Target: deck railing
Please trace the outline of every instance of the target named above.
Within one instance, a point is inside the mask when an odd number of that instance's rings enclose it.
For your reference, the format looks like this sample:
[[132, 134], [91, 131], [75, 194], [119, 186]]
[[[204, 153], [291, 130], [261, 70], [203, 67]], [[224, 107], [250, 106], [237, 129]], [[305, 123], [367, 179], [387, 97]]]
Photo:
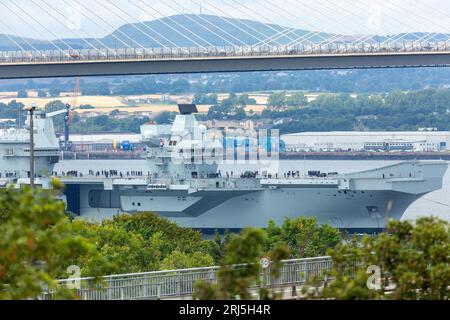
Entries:
[[193, 47], [189, 48], [148, 48], [104, 49], [46, 50], [32, 51], [0, 51], [0, 64], [21, 63], [49, 63], [72, 62], [110, 61], [119, 60], [150, 60], [185, 59], [248, 57], [303, 55], [307, 56], [314, 55], [385, 54], [449, 52], [450, 48], [450, 42], [446, 41], [420, 42], [413, 41], [407, 42], [362, 43], [358, 44], [338, 43], [273, 46], [269, 45], [259, 46], [210, 47], [204, 48]]

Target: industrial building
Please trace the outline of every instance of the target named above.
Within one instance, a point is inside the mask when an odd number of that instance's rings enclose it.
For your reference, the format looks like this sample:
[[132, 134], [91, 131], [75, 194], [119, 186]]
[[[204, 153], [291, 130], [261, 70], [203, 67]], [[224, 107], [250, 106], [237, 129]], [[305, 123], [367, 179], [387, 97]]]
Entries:
[[282, 138], [286, 147], [286, 151], [295, 152], [325, 152], [354, 151], [363, 151], [386, 152], [392, 151], [419, 152], [441, 152], [450, 151], [450, 131], [418, 131], [416, 132], [307, 132], [283, 135]]

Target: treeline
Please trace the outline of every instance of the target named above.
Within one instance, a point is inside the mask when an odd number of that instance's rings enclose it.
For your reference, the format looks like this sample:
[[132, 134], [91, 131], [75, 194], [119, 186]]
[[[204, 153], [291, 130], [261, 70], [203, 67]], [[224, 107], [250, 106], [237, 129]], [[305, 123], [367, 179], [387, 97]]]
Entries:
[[[421, 218], [414, 224], [407, 222], [390, 222], [385, 233], [378, 235], [349, 238], [340, 234], [338, 230], [327, 225], [318, 225], [314, 218], [287, 219], [280, 227], [271, 221], [266, 229], [257, 228], [245, 229], [239, 234], [228, 234], [224, 237], [217, 235], [211, 240], [205, 240], [198, 231], [182, 228], [173, 223], [152, 214], [120, 215], [111, 220], [96, 223], [70, 219], [66, 214], [63, 202], [56, 200], [63, 187], [59, 182], [54, 181], [52, 190], [24, 188], [17, 190], [12, 187], [0, 190], [0, 286], [0, 299], [34, 299], [46, 288], [54, 290], [56, 299], [75, 299], [75, 293], [64, 286], [55, 287], [55, 279], [84, 276], [100, 277], [105, 275], [120, 274], [220, 265], [217, 275], [217, 283], [199, 282], [195, 284], [195, 298], [203, 300], [218, 299], [253, 299], [255, 287], [261, 280], [260, 259], [268, 256], [271, 262], [270, 276], [278, 277], [283, 259], [331, 255], [332, 270], [315, 276], [302, 286], [302, 297], [314, 299], [449, 299], [450, 269], [449, 265], [450, 231], [448, 222], [433, 218]], [[257, 295], [262, 299], [281, 299], [276, 289], [262, 288]], [[239, 264], [241, 268], [231, 268]]]
[[[278, 124], [274, 127], [284, 133], [304, 132], [349, 131], [416, 131], [420, 128], [433, 128], [441, 131], [450, 130], [450, 89], [444, 89], [440, 90], [428, 89], [424, 90], [406, 92], [400, 91], [394, 91], [384, 94], [360, 94], [355, 96], [348, 94], [321, 94], [313, 101], [309, 102], [303, 93], [292, 93], [280, 92], [272, 94], [269, 98], [268, 107], [260, 114], [253, 113], [245, 108], [249, 105], [257, 104], [255, 100], [244, 94], [239, 95], [232, 93], [225, 99], [219, 103], [216, 94], [196, 94], [194, 102], [204, 104], [215, 102], [206, 115], [199, 115], [199, 120], [225, 120], [229, 119], [242, 120], [247, 118], [255, 120], [270, 119]], [[75, 115], [72, 122], [72, 132], [133, 132], [138, 133], [141, 125], [151, 120], [147, 117], [131, 117], [123, 119], [116, 119], [109, 115], [103, 115], [92, 118], [85, 118]], [[0, 118], [18, 119], [21, 114], [20, 123], [24, 123], [26, 114], [23, 110], [23, 104], [13, 101], [8, 104], [0, 104]], [[176, 114], [166, 112], [158, 115], [154, 120], [159, 124], [168, 124], [172, 122]], [[64, 108], [64, 104], [58, 100], [47, 104], [47, 111], [59, 110]], [[58, 131], [62, 132], [62, 117], [54, 119]]]
[[[117, 132], [140, 133], [140, 127], [151, 120], [147, 117], [135, 117], [131, 116], [126, 118], [120, 119], [113, 117], [119, 110], [114, 110], [108, 114], [101, 115], [90, 118], [83, 118], [77, 113], [74, 114], [71, 122], [70, 129], [72, 133], [80, 133], [93, 132], [91, 133]], [[45, 110], [49, 112], [65, 109], [65, 104], [58, 99], [47, 104]], [[58, 134], [63, 132], [64, 120], [64, 115], [61, 115], [54, 118], [55, 131], [56, 130]], [[82, 109], [95, 109], [94, 107], [87, 105], [79, 107]]]
[[19, 125], [24, 125], [27, 117], [27, 113], [24, 109], [24, 104], [20, 103], [15, 100], [14, 100], [7, 104], [3, 103], [0, 103], [0, 119], [10, 119], [11, 121], [10, 123], [6, 123], [0, 124], [0, 127], [4, 127], [2, 126], [8, 127], [12, 125], [12, 124]]
[[[151, 120], [147, 117], [135, 117], [131, 116], [123, 119], [118, 119], [111, 117], [108, 115], [102, 115], [91, 118], [82, 118], [77, 114], [75, 114], [72, 121], [71, 126], [71, 132], [76, 133], [80, 133], [93, 132], [91, 133], [111, 132], [124, 133], [122, 132], [133, 133], [140, 133], [140, 127]], [[58, 123], [58, 128], [60, 128], [60, 124]]]
[[[234, 246], [236, 242], [241, 242], [245, 235], [228, 233], [223, 237], [217, 235], [211, 240], [205, 240], [199, 231], [183, 228], [165, 219], [150, 213], [131, 215], [119, 215], [110, 220], [96, 223], [79, 220], [72, 220], [66, 215], [64, 204], [56, 199], [64, 186], [55, 181], [52, 190], [32, 190], [26, 186], [19, 192], [13, 188], [0, 190], [0, 291], [0, 298], [26, 299], [42, 290], [41, 283], [53, 284], [51, 279], [68, 278], [67, 268], [71, 266], [79, 266], [82, 277], [95, 276], [210, 266], [219, 264], [238, 252]], [[318, 225], [315, 219], [299, 218], [292, 220], [286, 220], [281, 227], [271, 222], [266, 230], [255, 229], [262, 241], [258, 244], [262, 256], [281, 246], [285, 248], [286, 258], [295, 258], [324, 255], [328, 249], [335, 247], [341, 240], [339, 231], [327, 225]], [[239, 248], [241, 254], [235, 259], [236, 263], [247, 263], [247, 256], [244, 252], [251, 249], [251, 245]]]
[[[218, 120], [227, 119], [242, 120], [246, 118], [247, 116], [245, 109], [248, 105], [255, 105], [257, 100], [250, 98], [248, 94], [237, 95], [233, 93], [230, 93], [229, 97], [225, 99], [220, 103], [217, 103], [210, 108], [205, 118], [208, 120]], [[212, 96], [210, 95], [202, 95], [205, 97]]]
[[357, 130], [362, 131], [366, 130], [371, 131], [416, 131], [420, 128], [435, 128], [439, 130], [450, 130], [450, 90], [434, 90], [430, 89], [410, 92], [394, 91], [387, 94], [360, 95], [353, 97], [347, 94], [322, 94], [314, 101], [292, 108], [287, 107], [281, 108], [279, 106], [266, 109], [261, 115], [256, 117], [275, 119], [283, 119], [282, 123], [276, 126], [283, 133], [290, 133], [311, 131], [315, 132], [326, 131], [348, 131]]
[[[280, 129], [280, 133], [342, 131], [416, 131], [420, 128], [431, 128], [439, 130], [450, 130], [450, 89], [438, 90], [428, 89], [424, 90], [406, 92], [400, 91], [394, 91], [384, 94], [362, 94], [356, 95], [344, 94], [321, 94], [314, 100], [309, 102], [306, 96], [300, 92], [277, 92], [269, 96], [267, 108], [260, 114], [246, 112], [245, 108], [249, 105], [257, 103], [246, 94], [238, 95], [231, 93], [228, 99], [213, 105], [206, 116], [199, 116], [203, 120], [239, 120], [250, 118], [255, 120], [268, 119], [278, 123], [274, 128]], [[201, 97], [212, 95], [198, 95]]]
[[[166, 94], [203, 93], [219, 93], [228, 92], [239, 93], [261, 91], [288, 90], [296, 90], [322, 92], [371, 93], [376, 92], [381, 93], [396, 90], [408, 91], [429, 88], [444, 88], [450, 85], [450, 68], [417, 68], [413, 69], [388, 69], [366, 70], [329, 71], [258, 72], [244, 73], [184, 75], [180, 76], [167, 75], [134, 77], [81, 79], [81, 92], [86, 95], [105, 95]], [[59, 92], [72, 92], [74, 88], [74, 81], [53, 80], [49, 82], [38, 80], [29, 80], [25, 82], [9, 81], [0, 82], [0, 91], [39, 90], [44, 90], [51, 96], [57, 96]]]
[[196, 75], [187, 75], [182, 77], [166, 76], [156, 76], [144, 77], [136, 80], [132, 79], [114, 83], [102, 82], [96, 85], [82, 85], [83, 93], [104, 95], [108, 93], [116, 95], [161, 94], [216, 93], [230, 92], [235, 93], [241, 93], [262, 91], [295, 90], [321, 92], [368, 93], [382, 93], [394, 90], [402, 90], [407, 91], [424, 89], [429, 87], [436, 88], [444, 88], [450, 85], [450, 69], [402, 69], [335, 71], [307, 71], [285, 72], [266, 72]]

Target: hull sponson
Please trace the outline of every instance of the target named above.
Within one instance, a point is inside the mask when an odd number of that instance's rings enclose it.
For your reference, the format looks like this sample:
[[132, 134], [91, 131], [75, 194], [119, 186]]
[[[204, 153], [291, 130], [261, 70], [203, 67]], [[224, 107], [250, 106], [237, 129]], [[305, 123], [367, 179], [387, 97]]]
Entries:
[[[175, 185], [173, 189], [149, 190], [143, 180], [136, 182], [110, 179], [102, 181], [78, 182], [66, 181], [70, 184], [79, 184], [79, 203], [68, 207], [80, 208], [78, 214], [83, 218], [100, 220], [112, 218], [115, 214], [122, 213], [153, 212], [170, 219], [182, 226], [198, 229], [240, 229], [248, 227], [265, 227], [271, 219], [280, 225], [285, 218], [295, 218], [301, 216], [316, 217], [319, 223], [327, 223], [342, 229], [356, 230], [384, 228], [389, 219], [399, 220], [410, 205], [425, 194], [442, 188], [442, 179], [447, 169], [447, 163], [442, 161], [433, 161], [416, 162], [411, 161], [376, 169], [329, 178], [277, 179], [268, 179], [239, 181], [246, 187], [238, 188], [223, 187], [233, 181], [222, 184], [217, 181], [217, 188], [210, 187], [216, 185], [215, 179], [204, 188]], [[201, 180], [194, 180], [190, 183], [202, 184]]]
[[[126, 212], [130, 213], [143, 211], [154, 212], [160, 215], [171, 219], [180, 225], [185, 227], [207, 229], [241, 229], [247, 227], [266, 227], [270, 219], [281, 224], [285, 218], [293, 218], [301, 216], [315, 216], [320, 223], [327, 223], [342, 229], [361, 228], [383, 228], [388, 218], [399, 219], [410, 205], [421, 196], [404, 193], [388, 191], [340, 191], [336, 189], [300, 189], [290, 188], [288, 189], [266, 190], [220, 200], [221, 203], [197, 216], [190, 215], [191, 208], [200, 202], [209, 203], [209, 198], [190, 197], [183, 193], [168, 195], [150, 195], [143, 192], [134, 192], [134, 196], [128, 192], [96, 190], [97, 197], [101, 193], [106, 202], [119, 197], [122, 203], [133, 203], [140, 206], [134, 210], [125, 210], [119, 206], [108, 208], [94, 208], [90, 206], [88, 201], [82, 201], [80, 215], [85, 218], [100, 219], [110, 219], [116, 214]], [[86, 200], [92, 192], [91, 186], [81, 186], [81, 199]]]

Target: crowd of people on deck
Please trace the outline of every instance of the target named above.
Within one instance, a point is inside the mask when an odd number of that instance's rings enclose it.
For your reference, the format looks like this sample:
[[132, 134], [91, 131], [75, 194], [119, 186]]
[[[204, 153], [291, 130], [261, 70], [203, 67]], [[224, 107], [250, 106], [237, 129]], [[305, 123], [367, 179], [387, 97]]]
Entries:
[[[83, 174], [83, 172], [73, 170], [65, 172], [52, 172], [53, 177], [77, 177], [75, 178], [92, 177], [117, 178], [124, 178], [149, 177], [158, 178], [158, 174], [152, 174], [149, 172], [145, 173], [144, 171], [136, 170], [126, 171], [121, 171], [114, 169], [110, 170], [89, 170], [87, 174]], [[197, 174], [193, 175], [193, 179], [204, 178], [219, 178], [226, 177], [227, 179], [234, 178], [274, 178], [278, 179], [279, 175], [278, 173], [274, 174], [263, 172], [261, 175], [259, 171], [247, 171], [237, 175], [232, 171], [223, 173], [219, 170], [217, 174], [199, 175]], [[283, 174], [284, 178], [287, 179], [293, 178], [293, 179], [302, 177], [300, 171], [288, 171]], [[0, 178], [7, 178], [12, 179], [21, 177], [18, 172], [8, 172], [0, 172]], [[177, 175], [176, 179], [180, 179], [179, 175]]]
[[[81, 172], [77, 171], [72, 171], [57, 173], [59, 172], [53, 172], [53, 176], [72, 177], [79, 177], [81, 178], [85, 176], [94, 177], [102, 177], [109, 178], [113, 177], [118, 178], [118, 177], [123, 178], [128, 177], [126, 178], [135, 177], [143, 177], [145, 176], [143, 171], [136, 171], [132, 170], [132, 171], [123, 172], [116, 170], [99, 170], [97, 171], [93, 170], [89, 170], [87, 175], [85, 175]], [[150, 176], [150, 172], [148, 172], [146, 176]]]
[[0, 172], [0, 178], [16, 178], [18, 177], [18, 173], [16, 172], [8, 172], [4, 171], [6, 172]]

